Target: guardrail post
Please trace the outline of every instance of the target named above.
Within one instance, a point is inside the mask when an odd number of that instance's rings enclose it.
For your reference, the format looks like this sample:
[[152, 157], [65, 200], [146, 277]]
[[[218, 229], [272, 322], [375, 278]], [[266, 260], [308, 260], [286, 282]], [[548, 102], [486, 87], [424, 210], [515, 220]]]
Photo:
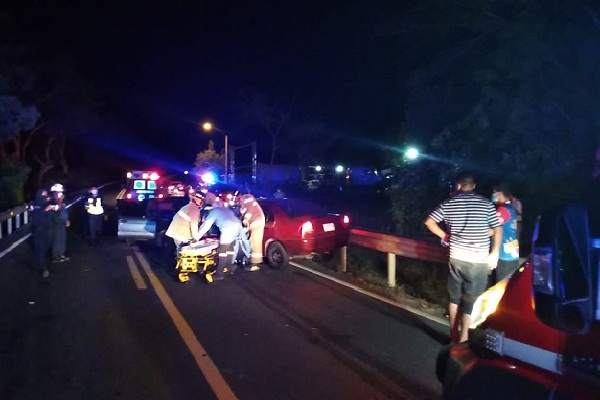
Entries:
[[395, 287], [396, 285], [396, 255], [391, 253], [388, 253], [388, 286], [391, 287]]
[[7, 232], [9, 236], [11, 234], [13, 229], [12, 230], [13, 222], [12, 217], [7, 220]]
[[339, 261], [338, 270], [339, 272], [343, 272], [345, 273], [347, 269], [347, 246], [345, 246], [340, 249], [340, 257]]

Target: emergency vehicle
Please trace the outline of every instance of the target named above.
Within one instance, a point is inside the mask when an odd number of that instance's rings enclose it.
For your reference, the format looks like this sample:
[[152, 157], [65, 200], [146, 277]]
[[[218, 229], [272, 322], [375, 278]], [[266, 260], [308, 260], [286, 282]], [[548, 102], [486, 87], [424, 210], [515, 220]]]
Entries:
[[140, 203], [149, 199], [154, 198], [159, 186], [160, 175], [155, 171], [129, 171], [127, 174], [127, 179], [125, 187], [119, 194], [117, 198], [119, 200], [124, 200], [128, 202], [135, 202]]
[[136, 240], [146, 240], [155, 237], [156, 222], [147, 218], [147, 210], [149, 201], [155, 199], [159, 186], [160, 174], [155, 171], [148, 171], [136, 170], [127, 172], [126, 176], [127, 180], [124, 187], [117, 196], [117, 203], [118, 223], [117, 236], [130, 242]]
[[533, 237], [533, 249], [531, 255], [514, 274], [489, 289], [476, 301], [468, 342], [447, 346], [439, 353], [436, 368], [437, 376], [443, 384], [444, 399], [600, 399], [600, 276], [599, 271], [600, 235], [591, 229], [600, 227], [589, 223], [588, 212], [584, 207], [572, 205], [541, 216], [537, 222]]

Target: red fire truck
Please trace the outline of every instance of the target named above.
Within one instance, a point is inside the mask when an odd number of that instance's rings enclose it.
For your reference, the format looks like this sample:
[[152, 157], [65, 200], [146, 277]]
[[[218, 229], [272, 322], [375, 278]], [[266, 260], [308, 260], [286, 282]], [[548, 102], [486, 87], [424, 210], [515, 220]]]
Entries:
[[476, 303], [468, 342], [445, 347], [438, 356], [436, 373], [443, 386], [444, 399], [600, 399], [600, 282], [599, 269], [600, 235], [591, 233], [587, 209], [571, 205], [541, 216], [538, 220], [534, 233], [532, 254], [524, 264], [511, 276], [490, 289]]

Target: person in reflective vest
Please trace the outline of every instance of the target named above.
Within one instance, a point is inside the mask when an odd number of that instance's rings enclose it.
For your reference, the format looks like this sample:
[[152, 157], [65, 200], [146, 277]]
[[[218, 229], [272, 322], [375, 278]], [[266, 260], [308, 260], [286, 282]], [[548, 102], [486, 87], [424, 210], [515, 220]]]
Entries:
[[261, 268], [257, 265], [263, 262], [263, 240], [265, 224], [265, 216], [263, 211], [253, 194], [245, 194], [240, 196], [239, 200], [241, 217], [243, 226], [248, 230], [251, 250], [249, 271], [255, 271]]
[[92, 187], [89, 191], [85, 200], [85, 205], [87, 225], [87, 235], [89, 246], [95, 246], [100, 244], [100, 239], [102, 235], [104, 216], [103, 200], [99, 193], [98, 188]]
[[181, 208], [174, 216], [165, 234], [167, 236], [173, 239], [176, 247], [176, 252], [179, 251], [182, 246], [193, 240], [199, 240], [198, 229], [200, 222], [201, 208], [204, 196], [198, 191], [189, 191], [190, 202]]

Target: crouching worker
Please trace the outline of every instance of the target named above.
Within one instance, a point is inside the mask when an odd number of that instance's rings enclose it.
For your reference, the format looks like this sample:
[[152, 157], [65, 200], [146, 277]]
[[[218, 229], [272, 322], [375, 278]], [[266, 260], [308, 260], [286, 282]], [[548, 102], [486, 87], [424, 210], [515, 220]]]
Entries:
[[197, 240], [201, 237], [198, 233], [198, 229], [200, 221], [200, 217], [201, 207], [203, 203], [203, 194], [197, 191], [189, 191], [190, 202], [181, 208], [174, 216], [165, 234], [167, 236], [173, 239], [176, 249], [176, 254], [180, 251], [181, 247], [192, 240]]
[[235, 270], [234, 261], [234, 246], [239, 238], [243, 233], [243, 227], [241, 222], [230, 208], [223, 207], [221, 202], [214, 202], [212, 210], [208, 214], [199, 229], [198, 238], [202, 238], [210, 229], [213, 225], [217, 226], [220, 232], [218, 252], [218, 259], [217, 270], [215, 274], [214, 280], [220, 280], [224, 279], [224, 271], [226, 267], [232, 274]]

